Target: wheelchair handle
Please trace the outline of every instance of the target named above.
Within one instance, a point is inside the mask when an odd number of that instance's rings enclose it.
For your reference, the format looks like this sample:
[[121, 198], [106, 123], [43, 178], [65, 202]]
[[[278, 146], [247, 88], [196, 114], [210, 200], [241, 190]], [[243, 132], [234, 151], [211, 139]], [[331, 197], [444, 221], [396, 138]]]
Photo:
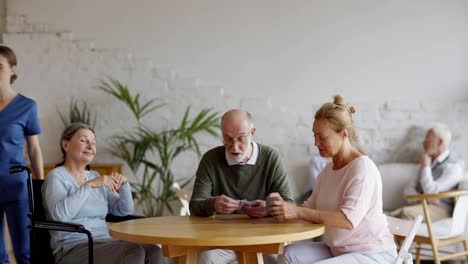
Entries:
[[12, 174], [24, 171], [25, 170], [29, 172], [27, 173], [31, 173], [31, 169], [30, 171], [29, 167], [22, 165], [17, 165], [10, 167], [9, 171], [11, 175]]

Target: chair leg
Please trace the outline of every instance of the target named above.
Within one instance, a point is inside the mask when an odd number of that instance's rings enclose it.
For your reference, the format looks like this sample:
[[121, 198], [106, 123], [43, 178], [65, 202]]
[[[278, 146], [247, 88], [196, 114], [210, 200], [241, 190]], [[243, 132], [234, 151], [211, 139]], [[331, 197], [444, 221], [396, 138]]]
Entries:
[[[464, 250], [467, 251], [468, 251], [468, 240], [464, 240], [463, 242], [464, 246]], [[466, 255], [466, 259], [468, 263], [468, 255]]]
[[423, 199], [422, 202], [424, 214], [424, 220], [425, 220], [429, 236], [431, 243], [433, 253], [434, 261], [435, 264], [440, 264], [440, 261], [438, 251], [438, 242], [435, 238], [432, 231], [431, 220], [428, 203], [426, 199]]
[[420, 264], [421, 245], [419, 244], [417, 244], [416, 249], [416, 255], [415, 262], [416, 264]]
[[438, 246], [437, 243], [433, 243], [435, 244], [432, 244], [433, 255], [434, 259], [434, 264], [441, 264], [441, 262], [439, 258], [438, 250]]

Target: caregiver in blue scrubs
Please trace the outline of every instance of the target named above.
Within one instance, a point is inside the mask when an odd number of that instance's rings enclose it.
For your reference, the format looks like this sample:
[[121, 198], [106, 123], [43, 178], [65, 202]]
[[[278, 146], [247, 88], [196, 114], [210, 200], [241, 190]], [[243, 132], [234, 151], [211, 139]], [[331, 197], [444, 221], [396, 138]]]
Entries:
[[4, 214], [6, 216], [17, 263], [30, 263], [30, 251], [29, 232], [27, 226], [29, 222], [27, 215], [29, 211], [27, 187], [27, 172], [9, 174], [9, 168], [14, 165], [26, 165], [24, 154], [25, 140], [27, 144], [27, 151], [32, 168], [34, 177], [43, 179], [43, 169], [42, 156], [38, 136], [41, 131], [38, 118], [36, 102], [14, 91], [11, 85], [17, 78], [16, 71], [17, 59], [13, 51], [8, 47], [0, 45], [0, 263], [10, 263], [6, 251], [4, 237]]

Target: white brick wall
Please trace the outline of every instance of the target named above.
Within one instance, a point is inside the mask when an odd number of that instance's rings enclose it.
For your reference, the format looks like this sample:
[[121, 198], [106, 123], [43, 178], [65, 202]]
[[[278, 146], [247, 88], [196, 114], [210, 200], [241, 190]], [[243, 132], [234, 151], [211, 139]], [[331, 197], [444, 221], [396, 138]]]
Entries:
[[[234, 107], [242, 107], [252, 111], [257, 129], [257, 141], [274, 146], [281, 152], [285, 164], [298, 192], [305, 191], [307, 184], [307, 166], [311, 155], [316, 152], [311, 131], [311, 124], [315, 110], [334, 93], [344, 91], [357, 110], [355, 120], [361, 132], [362, 141], [377, 162], [397, 161], [414, 161], [422, 140], [423, 131], [417, 128], [436, 120], [445, 121], [454, 131], [454, 149], [463, 155], [468, 156], [468, 142], [464, 134], [468, 126], [464, 121], [468, 111], [466, 92], [468, 77], [456, 76], [460, 82], [454, 83], [452, 77], [437, 77], [438, 85], [446, 81], [446, 85], [441, 88], [447, 96], [434, 97], [432, 93], [443, 94], [433, 87], [427, 91], [420, 87], [411, 90], [411, 80], [407, 87], [397, 87], [393, 92], [391, 86], [382, 79], [382, 87], [388, 88], [375, 91], [375, 75], [386, 68], [371, 67], [379, 64], [379, 58], [385, 66], [389, 57], [365, 58], [364, 62], [354, 57], [342, 65], [336, 65], [337, 73], [349, 71], [349, 76], [334, 76], [334, 67], [320, 68], [326, 56], [317, 58], [317, 65], [306, 65], [322, 73], [324, 78], [315, 82], [308, 76], [300, 76], [305, 70], [291, 58], [290, 64], [280, 65], [284, 60], [275, 61], [271, 56], [254, 58], [246, 69], [231, 69], [208, 76], [205, 72], [204, 78], [181, 73], [181, 68], [187, 69], [198, 65], [173, 66], [159, 63], [158, 57], [144, 56], [133, 54], [134, 50], [94, 45], [101, 39], [86, 40], [86, 35], [77, 39], [70, 30], [61, 26], [29, 22], [27, 16], [10, 13], [7, 18], [8, 33], [4, 34], [4, 42], [14, 48], [19, 58], [19, 78], [14, 86], [20, 92], [37, 100], [43, 133], [41, 139], [45, 163], [59, 162], [61, 156], [57, 141], [63, 127], [56, 110], [66, 111], [71, 97], [87, 100], [98, 113], [97, 133], [98, 139], [98, 153], [95, 162], [118, 162], [106, 150], [107, 141], [113, 134], [132, 127], [131, 113], [121, 110], [121, 104], [94, 88], [102, 78], [111, 76], [127, 84], [145, 97], [160, 97], [168, 104], [154, 116], [145, 118], [144, 122], [156, 128], [174, 127], [179, 121], [187, 105], [191, 105], [195, 111], [209, 106], [221, 112]], [[197, 159], [188, 154], [179, 160], [175, 170], [178, 177], [185, 177], [195, 174]], [[267, 60], [276, 67], [274, 72], [284, 72], [285, 76], [278, 75], [270, 76], [256, 68], [255, 60]], [[226, 77], [231, 74], [255, 79], [249, 89], [240, 87], [242, 80], [237, 83]], [[220, 140], [207, 137], [201, 141], [205, 150], [219, 144]], [[322, 39], [322, 43], [315, 47], [299, 46], [297, 55], [312, 48], [326, 49], [328, 41]], [[450, 72], [462, 72], [467, 66], [466, 62], [460, 65], [449, 65]], [[286, 84], [296, 69], [298, 75], [292, 89]], [[257, 91], [254, 84], [269, 84], [273, 87], [261, 87]], [[413, 65], [424, 67], [425, 62], [410, 61]], [[21, 7], [21, 1], [11, 3], [13, 9]], [[247, 52], [248, 45], [231, 52]], [[421, 47], [408, 47], [408, 53], [415, 52]], [[178, 49], [165, 51], [177, 57]], [[394, 78], [402, 78], [408, 75], [396, 72]], [[207, 61], [219, 60], [216, 52]], [[249, 75], [238, 75], [237, 71], [249, 71]], [[347, 86], [348, 80], [351, 86], [348, 90], [337, 90]], [[397, 35], [396, 41], [404, 41], [403, 36]], [[467, 54], [466, 47], [460, 57]], [[205, 67], [202, 62], [198, 62], [200, 67]], [[444, 29], [434, 29], [440, 33]], [[393, 66], [398, 67], [398, 60]], [[256, 70], [261, 74], [255, 75]], [[433, 76], [424, 76], [429, 79]]]

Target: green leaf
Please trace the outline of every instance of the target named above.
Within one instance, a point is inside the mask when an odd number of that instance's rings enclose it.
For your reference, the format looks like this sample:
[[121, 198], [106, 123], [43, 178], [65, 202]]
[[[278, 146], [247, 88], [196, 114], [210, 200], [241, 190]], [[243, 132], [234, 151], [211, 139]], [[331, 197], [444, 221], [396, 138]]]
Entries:
[[60, 118], [66, 128], [73, 123], [82, 123], [88, 125], [94, 129], [96, 121], [97, 114], [92, 115], [92, 111], [86, 101], [79, 101], [72, 98], [70, 102], [69, 107], [68, 114], [64, 114], [57, 110], [59, 114]]
[[135, 119], [139, 122], [142, 117], [150, 113], [163, 106], [163, 104], [155, 104], [158, 100], [157, 98], [151, 99], [144, 103], [140, 103], [140, 94], [136, 93], [133, 97], [129, 88], [125, 85], [114, 79], [110, 78], [109, 77], [109, 81], [101, 81], [97, 88], [98, 89], [106, 93], [111, 95], [126, 105], [134, 115]]

